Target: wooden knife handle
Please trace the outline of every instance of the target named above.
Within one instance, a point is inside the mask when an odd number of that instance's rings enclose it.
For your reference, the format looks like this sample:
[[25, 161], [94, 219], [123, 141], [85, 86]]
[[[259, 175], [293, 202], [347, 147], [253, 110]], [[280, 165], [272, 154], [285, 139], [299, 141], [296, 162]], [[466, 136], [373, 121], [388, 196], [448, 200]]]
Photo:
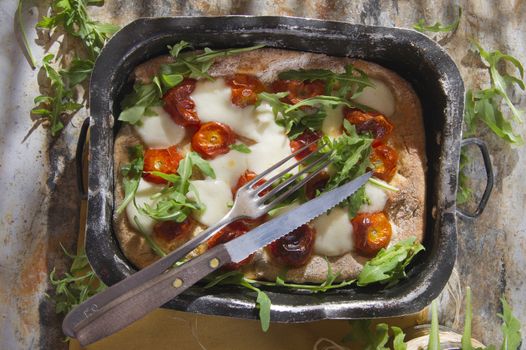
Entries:
[[99, 310], [95, 303], [91, 314], [87, 315], [82, 321], [71, 324], [75, 319], [68, 320], [67, 315], [62, 326], [68, 328], [79, 341], [81, 345], [85, 346], [116, 332], [144, 316], [154, 309], [166, 303], [212, 272], [232, 261], [224, 245], [218, 245], [203, 254], [176, 268], [167, 271], [144, 284], [138, 286], [122, 294]]

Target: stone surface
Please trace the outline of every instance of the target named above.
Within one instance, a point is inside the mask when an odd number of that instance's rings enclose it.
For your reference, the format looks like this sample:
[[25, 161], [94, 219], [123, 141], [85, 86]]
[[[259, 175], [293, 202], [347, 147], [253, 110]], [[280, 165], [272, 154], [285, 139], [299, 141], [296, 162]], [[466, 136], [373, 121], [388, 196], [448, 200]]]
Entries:
[[[34, 122], [29, 115], [33, 98], [38, 95], [37, 72], [31, 70], [18, 47], [19, 31], [13, 19], [18, 1], [8, 0], [0, 3], [0, 66], [4, 73], [0, 75], [0, 190], [0, 316], [0, 349], [61, 348], [60, 320], [43, 294], [48, 289], [47, 274], [55, 265], [62, 272], [67, 264], [60, 250], [59, 242], [74, 251], [79, 222], [79, 198], [75, 186], [74, 151], [81, 120], [87, 115], [84, 110], [74, 116], [58, 139], [51, 139], [42, 127], [33, 128]], [[469, 285], [473, 287], [474, 336], [486, 344], [500, 342], [500, 322], [496, 315], [500, 310], [499, 296], [505, 296], [523, 323], [523, 334], [526, 334], [526, 220], [523, 213], [526, 200], [526, 184], [523, 178], [526, 168], [524, 148], [513, 149], [481, 127], [480, 135], [489, 145], [496, 177], [496, 186], [484, 214], [475, 221], [459, 220], [459, 250], [457, 266], [461, 288]], [[105, 6], [91, 10], [96, 18], [124, 25], [138, 16], [201, 15], [212, 16], [234, 14], [301, 16], [375, 25], [409, 27], [420, 18], [448, 23], [454, 19], [457, 10], [449, 1], [356, 0], [316, 1], [281, 0], [277, 1], [206, 0], [150, 1], [107, 0]], [[526, 62], [526, 2], [518, 0], [492, 1], [467, 0], [454, 2], [463, 7], [463, 16], [457, 33], [435, 35], [459, 66], [467, 88], [482, 88], [489, 83], [488, 73], [480, 59], [470, 49], [469, 39], [474, 38], [486, 48], [497, 49], [511, 54]], [[42, 46], [48, 46], [45, 36], [37, 36], [32, 27], [48, 4], [26, 1], [23, 13], [24, 22], [37, 62], [44, 55]], [[462, 323], [455, 319], [454, 294], [445, 294], [441, 304], [443, 322], [458, 329]], [[525, 93], [512, 93], [513, 101], [524, 109], [526, 105]], [[484, 181], [480, 165], [476, 160], [470, 169], [474, 177]], [[522, 136], [525, 129], [523, 124], [520, 128]]]

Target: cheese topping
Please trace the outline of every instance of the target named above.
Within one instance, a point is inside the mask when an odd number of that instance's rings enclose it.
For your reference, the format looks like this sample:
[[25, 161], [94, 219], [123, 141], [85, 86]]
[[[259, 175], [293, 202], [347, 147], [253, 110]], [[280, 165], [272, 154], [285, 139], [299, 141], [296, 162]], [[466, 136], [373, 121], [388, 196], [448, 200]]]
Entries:
[[161, 107], [153, 107], [151, 110], [157, 114], [153, 116], [146, 116], [142, 118], [142, 124], [133, 126], [148, 148], [166, 148], [179, 143], [184, 139], [186, 132], [184, 127], [177, 124], [173, 121], [168, 113]]
[[347, 209], [337, 207], [330, 210], [330, 212], [319, 217], [314, 220], [313, 223], [316, 230], [316, 236], [314, 248], [315, 254], [326, 256], [338, 256], [350, 252], [353, 248], [353, 241], [352, 237], [353, 229], [348, 213]]
[[365, 193], [369, 201], [370, 202], [362, 204], [358, 210], [358, 213], [373, 213], [382, 211], [385, 207], [388, 197], [384, 190], [376, 186], [369, 183], [365, 183]]
[[343, 114], [343, 106], [339, 106], [335, 108], [330, 107], [326, 108], [326, 116], [322, 124], [322, 130], [323, 134], [333, 138], [339, 137], [342, 133], [344, 115]]
[[395, 111], [395, 99], [391, 91], [387, 85], [381, 81], [376, 79], [370, 79], [375, 86], [374, 88], [366, 87], [358, 97], [352, 100], [367, 106], [383, 114], [387, 117], [392, 116]]
[[126, 208], [126, 212], [128, 220], [135, 229], [139, 231], [140, 229], [133, 218], [137, 217], [143, 232], [147, 234], [151, 234], [152, 233], [155, 222], [152, 218], [139, 212], [138, 207], [142, 207], [146, 203], [151, 206], [155, 204], [155, 200], [152, 200], [150, 197], [156, 194], [162, 190], [165, 186], [150, 183], [141, 178], [138, 187], [137, 191], [135, 195], [135, 199], [136, 207], [132, 201], [128, 204]]
[[[194, 213], [194, 218], [202, 224], [209, 226], [216, 224], [230, 210], [229, 206], [232, 202], [232, 195], [230, 187], [224, 181], [218, 180], [197, 180], [193, 181], [190, 181], [194, 188], [200, 201], [205, 207], [204, 211]], [[196, 199], [196, 195], [192, 190], [186, 196], [190, 199]]]

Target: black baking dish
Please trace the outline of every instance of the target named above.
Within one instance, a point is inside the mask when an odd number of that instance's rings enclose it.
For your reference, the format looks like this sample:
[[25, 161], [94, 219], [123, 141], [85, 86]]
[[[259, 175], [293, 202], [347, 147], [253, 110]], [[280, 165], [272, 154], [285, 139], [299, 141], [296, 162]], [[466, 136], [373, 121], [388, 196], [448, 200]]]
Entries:
[[[89, 177], [88, 182], [88, 214], [86, 234], [86, 254], [94, 270], [105, 283], [111, 285], [136, 271], [122, 253], [113, 232], [112, 217], [114, 208], [113, 149], [114, 137], [120, 125], [115, 118], [119, 112], [119, 101], [129, 84], [128, 78], [135, 66], [153, 57], [167, 52], [167, 46], [182, 40], [192, 43], [195, 47], [226, 48], [264, 44], [271, 47], [322, 53], [334, 56], [348, 56], [376, 62], [395, 71], [411, 83], [422, 103], [426, 134], [426, 150], [428, 159], [425, 245], [426, 251], [412, 264], [407, 279], [390, 289], [350, 287], [318, 294], [312, 294], [272, 288], [266, 290], [272, 302], [271, 320], [283, 322], [301, 322], [323, 319], [384, 317], [411, 313], [420, 310], [439, 294], [450, 276], [456, 257], [457, 231], [456, 214], [456, 194], [461, 137], [464, 88], [459, 72], [453, 61], [439, 45], [420, 33], [410, 30], [349, 24], [345, 23], [286, 17], [227, 16], [223, 17], [183, 17], [138, 19], [120, 30], [106, 45], [97, 61], [91, 78], [90, 95]], [[168, 308], [200, 313], [248, 318], [258, 318], [253, 293], [241, 287], [221, 286], [205, 290], [199, 286], [195, 286], [182, 295], [166, 304]]]

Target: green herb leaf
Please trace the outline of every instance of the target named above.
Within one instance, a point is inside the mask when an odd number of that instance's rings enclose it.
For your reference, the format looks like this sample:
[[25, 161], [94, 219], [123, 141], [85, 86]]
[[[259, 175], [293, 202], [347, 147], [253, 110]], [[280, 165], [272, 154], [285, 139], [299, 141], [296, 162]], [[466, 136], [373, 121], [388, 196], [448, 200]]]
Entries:
[[251, 153], [250, 147], [249, 149], [245, 144], [232, 144], [231, 146], [230, 144], [230, 149], [243, 153], [247, 153], [245, 154]]
[[133, 124], [138, 124], [144, 115], [147, 109], [159, 103], [161, 96], [157, 87], [154, 83], [148, 84], [135, 83], [133, 89], [134, 91], [126, 96], [123, 100], [121, 104], [122, 111], [119, 116], [119, 120]]
[[407, 344], [404, 342], [405, 334], [399, 327], [393, 326], [392, 325], [391, 330], [392, 330], [394, 335], [393, 344], [393, 349], [396, 350], [407, 350]]
[[466, 291], [466, 295], [465, 304], [466, 308], [465, 313], [464, 330], [461, 341], [462, 345], [462, 350], [472, 350], [473, 348], [471, 340], [471, 332], [472, 314], [471, 291], [470, 287], [467, 287]]
[[122, 182], [125, 194], [122, 202], [116, 210], [117, 214], [120, 214], [133, 199], [138, 188], [142, 173], [143, 169], [144, 161], [144, 156], [143, 149], [142, 145], [137, 145], [128, 149], [129, 155], [130, 153], [131, 162], [121, 167], [121, 173], [123, 177], [123, 181]]
[[458, 5], [458, 16], [453, 23], [446, 25], [441, 24], [440, 22], [437, 22], [433, 25], [427, 25], [424, 19], [420, 19], [417, 23], [413, 25], [413, 28], [418, 31], [423, 32], [452, 32], [456, 31], [459, 25], [462, 15], [462, 8]]
[[501, 298], [502, 305], [503, 309], [503, 313], [497, 315], [504, 321], [501, 327], [503, 336], [503, 341], [501, 345], [500, 350], [517, 350], [520, 346], [522, 337], [521, 332], [521, 325], [519, 320], [512, 314], [512, 310], [507, 302], [504, 298]]
[[377, 324], [373, 333], [371, 330], [371, 320], [357, 320], [355, 321], [350, 321], [351, 327], [351, 332], [341, 341], [346, 342], [356, 342], [360, 344], [360, 348], [366, 350], [390, 350], [386, 345], [389, 340], [388, 325], [384, 323]]
[[198, 153], [194, 152], [189, 152], [188, 155], [193, 165], [195, 165], [204, 175], [214, 179], [216, 178], [216, 175], [213, 169], [210, 165], [210, 163], [202, 158]]
[[16, 20], [18, 25], [20, 29], [23, 46], [28, 58], [29, 63], [32, 69], [36, 69], [36, 62], [32, 54], [27, 38], [24, 25], [22, 16], [23, 6], [23, 0], [19, 0], [18, 3]]
[[374, 283], [386, 284], [389, 286], [396, 284], [401, 279], [406, 277], [405, 269], [411, 261], [420, 251], [425, 249], [414, 237], [400, 242], [386, 249], [381, 249], [376, 256], [367, 262], [358, 277], [357, 286], [365, 286]]
[[431, 328], [430, 332], [428, 345], [427, 349], [430, 350], [440, 350], [440, 342], [439, 331], [438, 314], [437, 301], [435, 300], [434, 299], [431, 305]]

